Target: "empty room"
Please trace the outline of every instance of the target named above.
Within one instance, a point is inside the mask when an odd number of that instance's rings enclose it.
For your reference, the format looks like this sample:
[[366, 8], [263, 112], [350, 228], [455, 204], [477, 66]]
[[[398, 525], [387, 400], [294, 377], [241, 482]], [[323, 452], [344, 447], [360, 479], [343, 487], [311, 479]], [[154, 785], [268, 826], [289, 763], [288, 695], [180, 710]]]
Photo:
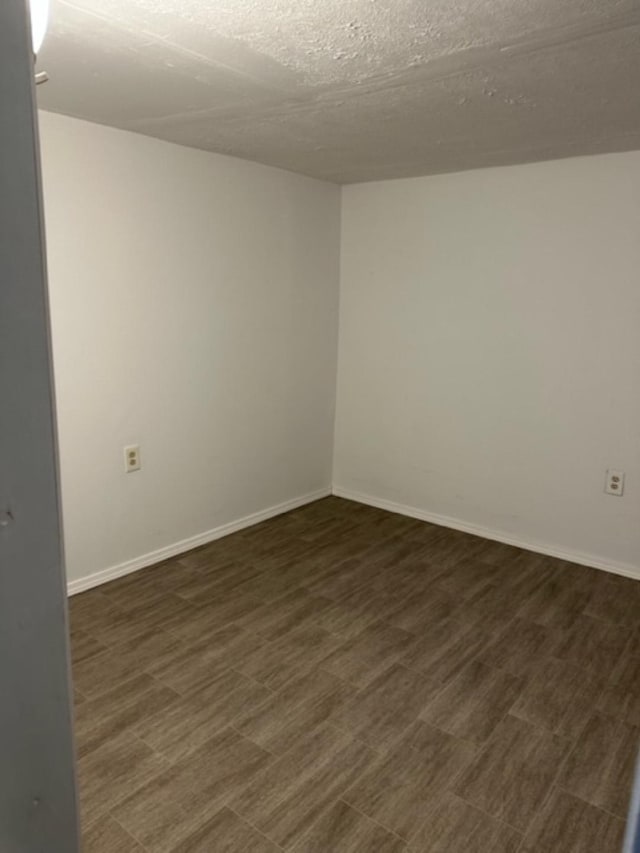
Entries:
[[634, 783], [640, 726], [640, 10], [634, 0], [46, 0], [9, 0], [0, 15], [2, 274], [2, 481], [0, 485], [2, 736], [0, 851], [7, 853], [630, 853], [640, 841]]

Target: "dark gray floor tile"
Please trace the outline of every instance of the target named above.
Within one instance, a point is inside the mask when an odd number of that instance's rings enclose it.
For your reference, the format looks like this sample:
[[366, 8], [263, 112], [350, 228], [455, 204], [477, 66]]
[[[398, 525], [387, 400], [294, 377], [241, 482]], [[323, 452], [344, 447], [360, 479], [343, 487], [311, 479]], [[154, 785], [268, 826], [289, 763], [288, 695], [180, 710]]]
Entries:
[[274, 844], [225, 806], [210, 820], [176, 846], [170, 853], [218, 853], [277, 853], [281, 849]]
[[252, 782], [240, 793], [229, 801], [231, 808], [274, 841], [285, 848], [295, 845], [329, 809], [352, 783], [361, 776], [374, 759], [375, 754], [365, 746], [344, 733], [328, 727], [319, 729], [253, 778]]
[[516, 853], [523, 837], [513, 829], [504, 825], [465, 802], [453, 794], [449, 793], [434, 799], [429, 805], [428, 815], [419, 830], [411, 839], [410, 848], [415, 853]]
[[83, 853], [145, 853], [144, 848], [134, 839], [110, 816], [106, 816], [97, 821], [82, 834], [82, 847]]
[[456, 794], [489, 815], [521, 832], [525, 832], [544, 801], [568, 752], [566, 741], [509, 715], [500, 725], [486, 746], [471, 766], [463, 775], [455, 789]]
[[393, 665], [368, 686], [357, 692], [333, 719], [336, 725], [349, 731], [373, 748], [382, 751], [388, 749], [420, 714], [430, 700], [437, 694], [440, 686], [431, 679], [419, 673], [413, 672], [400, 665]]
[[155, 713], [150, 707], [147, 715], [134, 726], [136, 735], [155, 750], [173, 762], [180, 760], [210, 740], [212, 736], [234, 722], [240, 715], [264, 702], [270, 694], [267, 689], [231, 670], [221, 670], [216, 678], [210, 681], [200, 690], [178, 699]]
[[359, 634], [344, 642], [333, 652], [324, 659], [322, 668], [359, 687], [364, 687], [400, 658], [412, 644], [414, 638], [409, 633], [391, 625], [376, 621], [365, 627]]
[[548, 627], [517, 618], [507, 624], [505, 628], [497, 634], [493, 640], [480, 654], [479, 659], [485, 664], [517, 676], [524, 676], [539, 664], [551, 647], [556, 636], [555, 632]]
[[292, 849], [292, 853], [365, 853], [406, 853], [407, 849], [402, 840], [351, 807], [342, 801], [337, 801], [312, 827], [310, 831]]
[[523, 689], [523, 681], [511, 675], [488, 667], [478, 662], [471, 662], [429, 703], [421, 715], [421, 719], [458, 737], [478, 743], [486, 741], [514, 704]]
[[624, 833], [624, 822], [619, 819], [560, 790], [556, 790], [528, 833], [521, 849], [521, 853], [597, 853], [617, 853], [621, 850]]
[[401, 739], [389, 753], [377, 759], [364, 776], [349, 789], [343, 797], [346, 802], [407, 841], [418, 831], [425, 817], [425, 813], [433, 799], [444, 791], [451, 790], [463, 770], [468, 767], [476, 753], [475, 747], [433, 727], [421, 721], [417, 721], [409, 728]]
[[277, 754], [283, 753], [299, 738], [305, 736], [319, 726], [337, 718], [355, 692], [354, 688], [332, 675], [318, 670], [291, 680], [278, 692], [271, 695], [260, 704], [240, 715], [234, 723], [236, 729], [266, 749]]
[[157, 774], [144, 785], [128, 796], [123, 797], [113, 810], [114, 818], [147, 849], [159, 853], [168, 853], [203, 827], [227, 801], [248, 785], [258, 772], [272, 760], [272, 756], [235, 732], [225, 729], [184, 760], [169, 766], [163, 773]]
[[409, 668], [423, 673], [437, 682], [444, 684], [456, 676], [488, 646], [491, 638], [489, 633], [474, 625], [466, 625], [456, 619], [444, 619], [433, 623], [420, 634], [401, 658], [401, 662]]
[[627, 816], [631, 786], [638, 749], [640, 729], [599, 713], [595, 713], [578, 739], [559, 777], [558, 784], [564, 789], [591, 804], [623, 818]]
[[512, 711], [513, 715], [559, 735], [575, 740], [579, 736], [591, 715], [603, 688], [603, 679], [592, 672], [583, 670], [567, 662], [554, 659], [543, 659], [536, 671], [531, 676], [521, 696], [516, 703]]

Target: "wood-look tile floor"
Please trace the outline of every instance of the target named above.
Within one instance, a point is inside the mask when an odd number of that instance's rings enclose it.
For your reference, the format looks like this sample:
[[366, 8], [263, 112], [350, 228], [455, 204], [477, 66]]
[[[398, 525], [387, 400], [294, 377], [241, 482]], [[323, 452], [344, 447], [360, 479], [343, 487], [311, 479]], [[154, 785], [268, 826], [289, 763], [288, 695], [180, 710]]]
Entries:
[[621, 846], [640, 727], [640, 583], [335, 498], [329, 498], [70, 599], [84, 853], [313, 853], [617, 853]]

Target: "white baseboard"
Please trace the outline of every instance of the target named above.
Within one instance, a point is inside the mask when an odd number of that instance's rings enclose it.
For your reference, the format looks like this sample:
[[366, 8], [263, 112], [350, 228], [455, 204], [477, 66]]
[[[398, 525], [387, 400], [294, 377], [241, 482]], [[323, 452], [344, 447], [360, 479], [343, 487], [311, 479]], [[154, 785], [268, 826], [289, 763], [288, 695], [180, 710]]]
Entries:
[[640, 580], [640, 568], [629, 564], [602, 560], [591, 555], [565, 550], [542, 543], [517, 538], [502, 532], [464, 522], [458, 519], [433, 513], [337, 486], [316, 491], [265, 509], [205, 532], [84, 577], [68, 582], [67, 589], [70, 596], [81, 592], [179, 555], [190, 550], [332, 494], [347, 499], [403, 515], [518, 547], [524, 549]]
[[542, 543], [516, 538], [506, 533], [465, 522], [459, 519], [433, 513], [385, 499], [372, 496], [334, 485], [333, 495], [399, 514], [500, 542], [527, 550], [624, 576], [640, 580], [640, 568], [630, 564], [612, 561], [606, 561], [592, 555], [565, 550]]
[[332, 493], [331, 488], [327, 487], [270, 507], [213, 529], [140, 556], [125, 562], [72, 581], [67, 584], [68, 595], [73, 595], [179, 555], [197, 547], [204, 545], [223, 537], [304, 505], [328, 496]]

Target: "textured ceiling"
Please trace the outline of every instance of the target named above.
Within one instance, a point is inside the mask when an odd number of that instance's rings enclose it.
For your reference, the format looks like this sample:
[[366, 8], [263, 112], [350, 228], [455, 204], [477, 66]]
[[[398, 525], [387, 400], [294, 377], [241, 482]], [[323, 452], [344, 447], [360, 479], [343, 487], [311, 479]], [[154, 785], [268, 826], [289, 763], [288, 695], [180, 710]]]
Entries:
[[47, 70], [51, 81], [37, 89], [40, 107], [202, 149], [235, 155], [340, 183], [426, 174], [584, 154], [640, 149], [640, 0], [53, 0], [51, 27], [38, 61], [38, 70]]

